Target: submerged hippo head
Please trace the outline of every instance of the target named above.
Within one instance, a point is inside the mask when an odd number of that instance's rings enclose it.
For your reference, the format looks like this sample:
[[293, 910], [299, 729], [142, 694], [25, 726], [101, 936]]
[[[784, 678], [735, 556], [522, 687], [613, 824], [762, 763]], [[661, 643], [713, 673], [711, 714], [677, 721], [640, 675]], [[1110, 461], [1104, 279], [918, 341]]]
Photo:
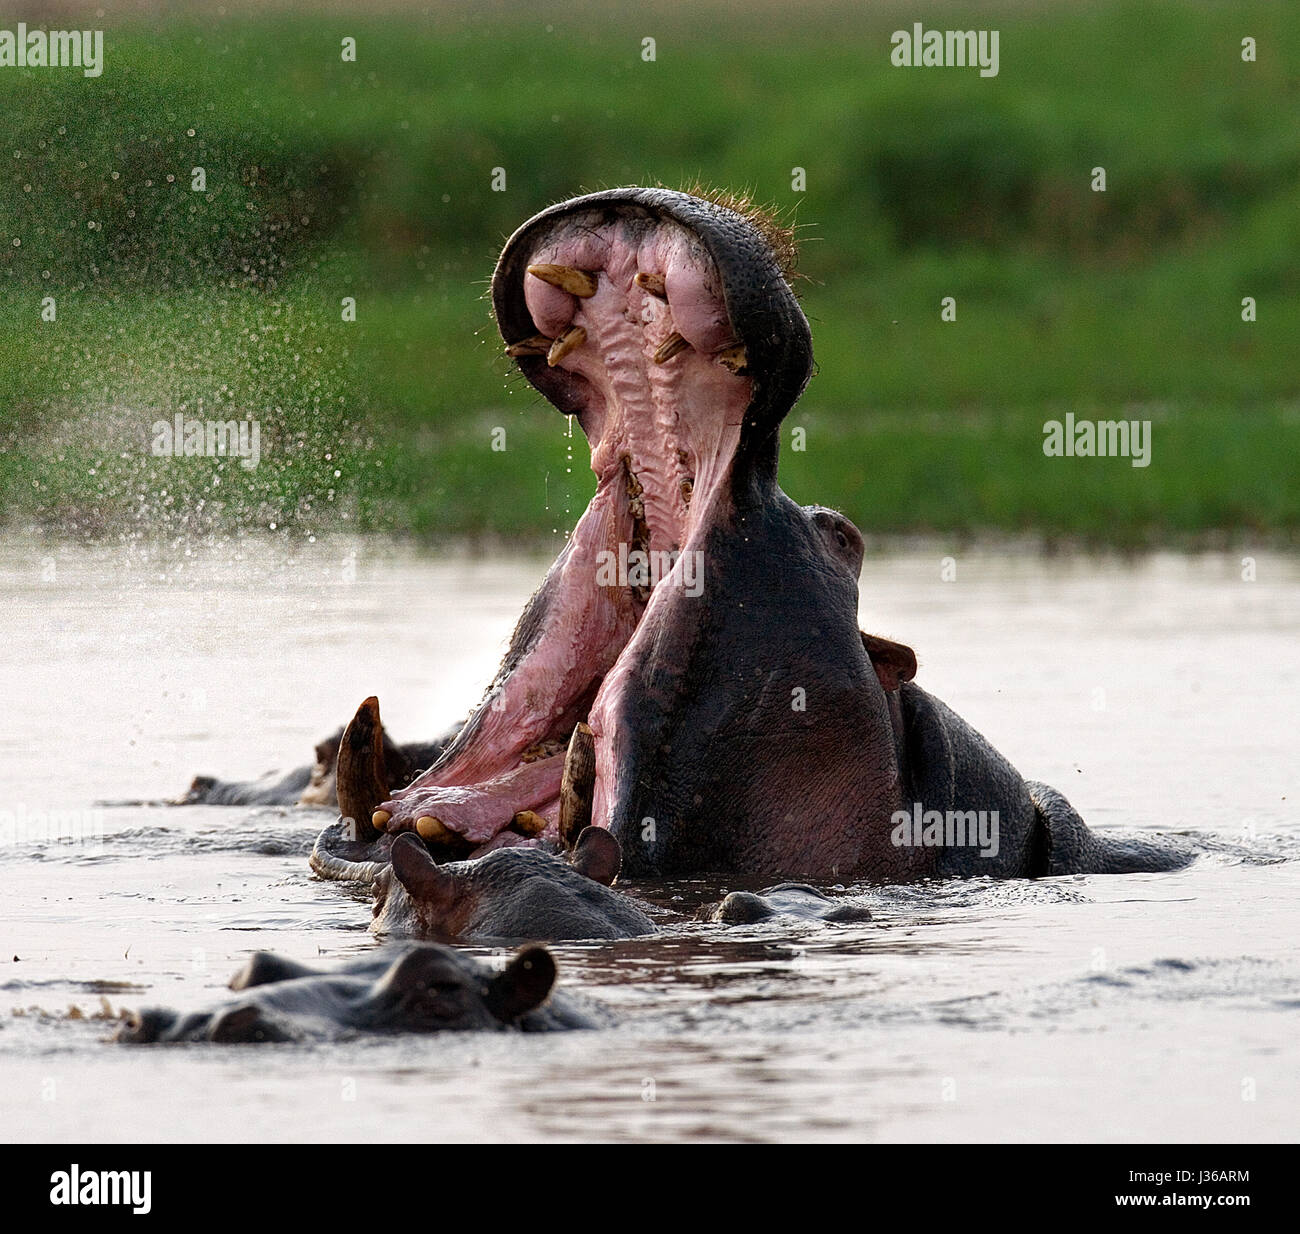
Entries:
[[377, 878], [372, 930], [379, 934], [402, 933], [469, 939], [475, 938], [568, 940], [625, 938], [654, 933], [654, 924], [631, 899], [609, 888], [620, 870], [619, 844], [608, 831], [588, 826], [582, 833], [569, 861], [536, 848], [505, 847], [470, 861], [436, 863], [423, 842], [409, 833], [396, 838], [390, 852], [391, 866]]
[[256, 1043], [319, 1039], [360, 1032], [386, 1033], [581, 1027], [586, 1021], [561, 1003], [545, 1007], [556, 976], [555, 962], [544, 948], [530, 947], [518, 953], [499, 973], [466, 954], [438, 944], [424, 944], [354, 961], [329, 974], [265, 953], [257, 953], [230, 984], [240, 995], [210, 1012], [183, 1014], [152, 1008], [133, 1016], [119, 1031], [117, 1040], [128, 1043], [179, 1042]]
[[740, 891], [728, 893], [722, 901], [702, 906], [697, 915], [702, 920], [732, 925], [754, 924], [780, 918], [837, 923], [862, 923], [872, 920], [872, 914], [866, 906], [849, 900], [834, 900], [815, 888], [803, 884], [787, 883], [758, 892]]

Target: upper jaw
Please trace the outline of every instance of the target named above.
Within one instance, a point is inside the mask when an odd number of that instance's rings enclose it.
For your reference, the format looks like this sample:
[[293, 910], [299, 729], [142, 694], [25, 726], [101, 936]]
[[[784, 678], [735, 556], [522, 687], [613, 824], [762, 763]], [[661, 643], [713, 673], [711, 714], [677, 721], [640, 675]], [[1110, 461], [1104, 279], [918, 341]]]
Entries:
[[[729, 327], [730, 339], [704, 330], [699, 341], [715, 361], [751, 380], [743, 413], [743, 452], [758, 453], [775, 468], [775, 428], [802, 392], [812, 372], [811, 332], [775, 255], [757, 228], [747, 218], [724, 206], [666, 189], [622, 188], [578, 197], [548, 208], [523, 224], [505, 244], [492, 279], [492, 304], [500, 331], [525, 377], [562, 412], [582, 414], [585, 429], [589, 401], [583, 380], [571, 366], [556, 362], [549, 344], [542, 350], [533, 340], [554, 338], [538, 327], [526, 291], [529, 266], [563, 266], [569, 263], [551, 261], [546, 250], [558, 235], [578, 226], [590, 234], [601, 228], [635, 234], [674, 224], [695, 241], [701, 255], [716, 274], [717, 304]], [[562, 290], [590, 294], [589, 288], [568, 282]], [[667, 335], [653, 339], [656, 349], [673, 346]], [[599, 242], [587, 246], [587, 255], [599, 257]], [[671, 308], [674, 290], [671, 275], [666, 289]], [[653, 280], [657, 270], [632, 271]], [[578, 273], [593, 273], [581, 265]]]

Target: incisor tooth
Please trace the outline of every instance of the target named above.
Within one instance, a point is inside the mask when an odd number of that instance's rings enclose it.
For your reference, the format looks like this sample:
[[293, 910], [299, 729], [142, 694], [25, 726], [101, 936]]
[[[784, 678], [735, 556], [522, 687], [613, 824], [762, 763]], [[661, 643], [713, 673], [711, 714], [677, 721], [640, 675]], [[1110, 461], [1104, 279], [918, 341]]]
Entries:
[[596, 770], [593, 732], [586, 723], [580, 723], [574, 728], [566, 755], [561, 781], [559, 823], [560, 835], [566, 849], [572, 851], [582, 830], [591, 823]]
[[740, 374], [748, 368], [747, 353], [745, 347], [739, 343], [718, 352], [715, 357], [717, 361], [733, 373]]
[[538, 334], [507, 346], [506, 351], [507, 356], [514, 358], [535, 355], [546, 355], [554, 341], [546, 336]]
[[679, 332], [673, 332], [654, 352], [653, 359], [656, 364], [663, 364], [690, 346]]
[[594, 295], [597, 289], [597, 280], [593, 274], [576, 268], [555, 264], [534, 264], [527, 267], [527, 273], [578, 298], [588, 298]]
[[650, 294], [661, 299], [667, 300], [665, 279], [662, 275], [644, 272], [639, 272], [634, 279], [635, 284]]
[[383, 830], [391, 818], [390, 812], [381, 809], [374, 812], [372, 816], [372, 823], [378, 830]]
[[420, 837], [428, 841], [444, 839], [452, 834], [448, 828], [437, 817], [425, 815], [416, 820], [416, 830]]
[[531, 836], [539, 835], [544, 831], [547, 825], [547, 820], [539, 814], [530, 810], [524, 810], [516, 813], [512, 821], [514, 826], [519, 830]]
[[547, 355], [548, 366], [554, 367], [568, 354], [585, 343], [587, 336], [586, 330], [582, 327], [571, 327], [558, 337], [551, 345]]

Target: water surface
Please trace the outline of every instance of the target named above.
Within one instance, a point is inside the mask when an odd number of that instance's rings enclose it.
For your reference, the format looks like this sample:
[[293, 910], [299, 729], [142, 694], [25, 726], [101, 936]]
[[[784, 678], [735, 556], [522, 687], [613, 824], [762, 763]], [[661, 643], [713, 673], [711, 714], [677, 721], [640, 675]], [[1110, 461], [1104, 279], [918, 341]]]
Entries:
[[[675, 927], [666, 938], [556, 949], [565, 984], [607, 1002], [621, 1023], [597, 1034], [450, 1036], [255, 1048], [110, 1046], [108, 1013], [155, 1003], [193, 1009], [213, 1000], [253, 949], [326, 960], [371, 949], [367, 895], [311, 876], [305, 855], [326, 814], [300, 809], [93, 807], [95, 800], [174, 797], [197, 771], [239, 778], [309, 760], [312, 746], [374, 692], [397, 739], [427, 738], [464, 715], [489, 680], [520, 610], [547, 566], [540, 558], [428, 558], [371, 541], [318, 543], [292, 555], [276, 543], [248, 540], [202, 548], [131, 544], [95, 549], [23, 541], [0, 550], [0, 679], [7, 708], [0, 734], [4, 932], [0, 947], [0, 1139], [200, 1140], [667, 1139], [1294, 1140], [1300, 1118], [1300, 896], [1296, 734], [1300, 729], [1300, 563], [1261, 553], [1247, 582], [1240, 556], [1152, 556], [1133, 563], [993, 550], [956, 555], [956, 580], [941, 581], [941, 549], [896, 551], [869, 558], [862, 575], [862, 627], [916, 647], [922, 683], [977, 725], [1026, 775], [1060, 787], [1092, 825], [1191, 833], [1204, 854], [1182, 873], [860, 888], [875, 920], [856, 926]], [[726, 887], [696, 882], [654, 888], [657, 900], [686, 909]], [[83, 841], [44, 843], [38, 829], [50, 810]]]

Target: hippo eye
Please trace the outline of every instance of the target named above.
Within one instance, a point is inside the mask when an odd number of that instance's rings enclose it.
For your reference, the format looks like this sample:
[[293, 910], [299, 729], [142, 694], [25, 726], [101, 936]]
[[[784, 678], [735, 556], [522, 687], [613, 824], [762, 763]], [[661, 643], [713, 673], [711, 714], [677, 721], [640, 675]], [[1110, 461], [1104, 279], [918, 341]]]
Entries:
[[423, 1012], [437, 1019], [455, 1019], [463, 1015], [467, 992], [464, 986], [455, 982], [435, 982], [424, 986], [419, 993], [419, 1004]]

